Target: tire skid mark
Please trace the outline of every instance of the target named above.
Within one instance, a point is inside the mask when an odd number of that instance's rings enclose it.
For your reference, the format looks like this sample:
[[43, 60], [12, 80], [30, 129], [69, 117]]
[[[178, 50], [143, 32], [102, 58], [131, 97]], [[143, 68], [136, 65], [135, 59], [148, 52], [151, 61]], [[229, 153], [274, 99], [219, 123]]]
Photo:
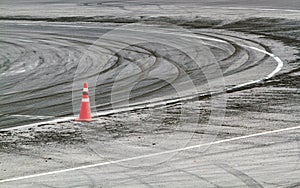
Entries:
[[[241, 72], [247, 69], [252, 68], [256, 66], [270, 57], [268, 54], [265, 54], [263, 58], [259, 60], [252, 65], [250, 64], [249, 66], [248, 62], [251, 62], [251, 56], [249, 51], [242, 47], [245, 47], [236, 43], [231, 40], [220, 37], [219, 36], [228, 36], [234, 38], [243, 40], [248, 41], [252, 43], [256, 44], [264, 48], [266, 52], [270, 52], [271, 54], [271, 50], [266, 46], [253, 40], [242, 38], [243, 37], [234, 36], [226, 34], [216, 33], [218, 36], [216, 36], [211, 34], [203, 33], [199, 33], [204, 36], [216, 38], [220, 40], [223, 40], [228, 43], [232, 45], [237, 48], [236, 53], [232, 54], [233, 55], [229, 57], [232, 58], [234, 58], [238, 56], [239, 55], [237, 52], [241, 52], [241, 49], [245, 49], [243, 50], [246, 51], [248, 55], [248, 61], [243, 63], [240, 67], [234, 70], [229, 71], [224, 74], [224, 76], [233, 75], [233, 74]], [[223, 61], [227, 61], [231, 59], [226, 59], [224, 60], [220, 60]], [[230, 63], [232, 62], [231, 60]]]
[[142, 159], [155, 157], [173, 153], [183, 152], [188, 151], [206, 146], [210, 146], [222, 144], [250, 138], [263, 136], [271, 134], [278, 134], [284, 132], [294, 131], [295, 130], [300, 129], [300, 126], [295, 126], [297, 127], [292, 127], [263, 132], [237, 137], [230, 138], [228, 139], [220, 140], [212, 142], [189, 146], [188, 147], [180, 148], [172, 150], [168, 150], [156, 153], [147, 154], [134, 157], [126, 158], [113, 161], [108, 161], [99, 163], [76, 167], [63, 169], [62, 170], [52, 171], [42, 173], [23, 176], [16, 177], [5, 179], [0, 180], [0, 183], [4, 183], [8, 182], [17, 181], [47, 176], [64, 173], [81, 170], [98, 167], [111, 165], [116, 164], [118, 164], [131, 161], [141, 160]]
[[243, 182], [250, 188], [263, 188], [263, 186], [261, 184], [251, 177], [243, 172], [236, 169], [235, 169], [227, 164], [221, 163], [223, 164], [215, 164], [219, 167], [223, 169], [234, 176], [241, 180]]
[[[199, 93], [201, 94], [190, 95], [185, 97], [172, 99], [166, 99], [159, 101], [160, 100], [154, 101], [150, 101], [142, 103], [133, 104], [131, 107], [112, 110], [108, 112], [101, 112], [94, 115], [98, 116], [102, 114], [108, 114], [127, 111], [137, 109], [153, 107], [161, 105], [169, 104], [191, 100], [197, 99], [198, 98], [202, 96], [203, 97], [207, 96], [208, 97], [212, 95], [210, 92], [210, 94], [206, 93], [207, 94]], [[278, 72], [280, 71], [283, 66], [283, 63], [279, 58], [272, 54], [263, 50], [250, 46], [244, 45], [240, 45], [243, 47], [252, 49], [270, 56], [276, 60], [278, 64], [278, 65], [275, 70], [271, 73], [265, 76], [264, 78], [244, 83], [244, 84], [237, 85], [230, 88], [227, 88], [226, 91], [217, 92], [213, 92], [213, 95], [222, 94], [225, 92], [229, 92], [237, 90], [247, 86], [248, 87], [261, 82], [268, 79], [272, 77]], [[215, 42], [228, 43], [219, 39], [200, 36], [196, 36], [197, 39], [211, 40]], [[73, 119], [73, 117], [63, 117], [65, 118], [60, 118], [49, 122], [54, 122], [56, 123], [61, 122], [68, 121]], [[179, 34], [179, 37], [180, 36], [193, 37], [186, 34]], [[23, 126], [24, 127], [29, 127], [36, 124], [31, 124]], [[41, 122], [41, 124], [45, 124], [47, 122]], [[174, 35], [174, 33], [170, 33], [171, 35]], [[67, 103], [68, 102], [63, 103], [66, 105]], [[170, 34], [168, 32], [165, 34]]]
[[184, 172], [184, 173], [194, 177], [202, 181], [209, 183], [211, 185], [212, 185], [217, 188], [221, 188], [222, 187], [209, 180], [208, 179], [201, 176], [195, 173], [190, 172], [189, 173], [188, 168], [183, 168], [185, 169], [180, 168], [176, 168], [173, 170], [177, 170], [183, 172]]

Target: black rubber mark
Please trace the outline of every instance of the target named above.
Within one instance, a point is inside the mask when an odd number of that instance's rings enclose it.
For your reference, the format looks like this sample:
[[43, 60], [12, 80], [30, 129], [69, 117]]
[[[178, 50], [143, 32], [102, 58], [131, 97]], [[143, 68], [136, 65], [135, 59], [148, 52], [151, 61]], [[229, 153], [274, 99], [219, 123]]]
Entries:
[[263, 186], [254, 179], [241, 171], [238, 170], [233, 168], [226, 164], [218, 164], [217, 166], [223, 169], [239, 179], [243, 182], [249, 187], [254, 188], [263, 188]]

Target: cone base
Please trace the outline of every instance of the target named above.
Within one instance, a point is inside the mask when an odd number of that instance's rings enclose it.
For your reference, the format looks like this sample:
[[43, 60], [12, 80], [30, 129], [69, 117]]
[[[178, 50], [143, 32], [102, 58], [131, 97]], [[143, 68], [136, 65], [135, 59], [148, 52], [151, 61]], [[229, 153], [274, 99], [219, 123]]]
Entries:
[[90, 122], [94, 120], [90, 119], [76, 119], [73, 121], [82, 122]]

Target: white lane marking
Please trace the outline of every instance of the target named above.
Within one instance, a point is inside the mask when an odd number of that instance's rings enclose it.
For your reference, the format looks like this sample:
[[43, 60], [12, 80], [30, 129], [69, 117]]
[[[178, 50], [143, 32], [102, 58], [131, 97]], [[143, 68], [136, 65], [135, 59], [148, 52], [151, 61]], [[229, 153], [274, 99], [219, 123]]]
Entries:
[[116, 30], [117, 31], [131, 31], [143, 33], [153, 33], [165, 35], [167, 34], [170, 35], [181, 36], [191, 38], [196, 38], [206, 40], [222, 43], [228, 43], [228, 42], [218, 39], [210, 37], [196, 35], [193, 33], [181, 33], [181, 34], [171, 31], [167, 29], [163, 30], [165, 32], [157, 31], [142, 30], [134, 29], [125, 28], [121, 28]]
[[266, 51], [265, 50], [250, 46], [246, 45], [242, 45], [241, 43], [241, 46], [247, 47], [260, 52], [263, 53], [264, 53], [274, 58], [275, 56], [275, 55]]
[[215, 7], [209, 6], [205, 6], [201, 8], [208, 9], [217, 9], [232, 10], [253, 10], [257, 11], [255, 10], [266, 11], [280, 11], [295, 12], [300, 12], [300, 10], [294, 9], [282, 9], [266, 8], [258, 8], [252, 7], [254, 8], [248, 7], [250, 8], [242, 7]]
[[55, 116], [43, 116], [33, 115], [29, 115], [15, 114], [0, 114], [0, 116], [5, 116], [16, 117], [20, 117], [33, 118], [44, 119], [55, 118]]
[[246, 45], [240, 44], [240, 46], [241, 46], [255, 50], [270, 56], [271, 57], [277, 62], [277, 66], [271, 73], [267, 75], [263, 78], [262, 79], [254, 80], [251, 81], [246, 83], [240, 84], [231, 88], [228, 89], [234, 89], [254, 84], [259, 83], [264, 80], [270, 79], [272, 77], [282, 69], [284, 65], [283, 61], [278, 57], [273, 54], [261, 49], [254, 47]]
[[[275, 70], [271, 73], [264, 77], [263, 79], [257, 80], [252, 81], [241, 84], [238, 85], [228, 89], [226, 90], [234, 89], [253, 84], [258, 83], [264, 80], [268, 79], [272, 77], [282, 69], [283, 65], [283, 63], [280, 58], [276, 56], [273, 54], [261, 49], [255, 47], [244, 45], [240, 45], [257, 51], [268, 55], [273, 58], [278, 64]], [[37, 123], [29, 124], [27, 125], [14, 127], [2, 129], [0, 127], [0, 130], [4, 130], [6, 131], [18, 129], [23, 128], [29, 128], [35, 126], [48, 124], [65, 122], [66, 121], [70, 121], [76, 119], [72, 116], [68, 117], [65, 117], [49, 121]], [[109, 110], [111, 111], [99, 112], [92, 115], [96, 116], [100, 116], [112, 114], [117, 113], [124, 112], [132, 110], [139, 109], [147, 107], [148, 106], [143, 106], [139, 107], [132, 107], [119, 109]], [[227, 42], [219, 40], [220, 39], [214, 39], [210, 37], [197, 36], [184, 34], [177, 34], [177, 35], [181, 36], [198, 38], [206, 40], [214, 41], [222, 43], [227, 43]], [[164, 102], [175, 101], [173, 102], [180, 101], [178, 98], [177, 100], [172, 99], [170, 100]], [[175, 35], [176, 33], [169, 32], [168, 34], [172, 34]], [[153, 33], [161, 33], [157, 31]], [[134, 31], [138, 31], [140, 30], [131, 30]], [[146, 31], [139, 31], [141, 32], [145, 32]]]
[[7, 131], [21, 129], [29, 128], [31, 127], [38, 126], [42, 125], [51, 124], [59, 123], [73, 120], [76, 118], [74, 117], [62, 117], [64, 118], [60, 118], [48, 121], [41, 122], [29, 124], [21, 126], [13, 127], [2, 129], [0, 129], [0, 130]]
[[81, 170], [91, 168], [108, 165], [112, 164], [116, 164], [124, 162], [133, 161], [135, 160], [149, 158], [166, 154], [168, 154], [185, 151], [194, 149], [199, 148], [204, 146], [208, 146], [220, 144], [239, 140], [244, 139], [261, 136], [265, 135], [272, 134], [299, 129], [300, 129], [300, 126], [295, 126], [297, 127], [293, 127], [275, 130], [258, 133], [242, 136], [226, 139], [213, 142], [196, 145], [186, 147], [177, 149], [171, 150], [155, 153], [144, 155], [128, 158], [112, 161], [103, 162], [89, 165], [82, 166], [71, 168], [61, 170], [53, 171], [42, 173], [19, 177], [0, 180], [0, 183], [10, 182], [15, 181], [22, 180], [39, 177], [63, 173], [68, 172]]
[[275, 70], [274, 70], [269, 74], [259, 81], [264, 81], [262, 80], [266, 79], [264, 80], [269, 79], [272, 77], [282, 69], [284, 65], [283, 61], [278, 57], [273, 54], [270, 53], [264, 50], [262, 50], [258, 48], [250, 46], [244, 45], [240, 45], [242, 46], [250, 48], [254, 50], [256, 50], [266, 54], [273, 58], [277, 63], [277, 66]]
[[[283, 63], [281, 59], [273, 54], [262, 49], [246, 45], [240, 44], [240, 46], [241, 46], [252, 49], [270, 56], [271, 57], [275, 60], [278, 64], [275, 70], [266, 76], [262, 79], [257, 80], [244, 83], [233, 87], [233, 88], [237, 88], [243, 86], [250, 85], [256, 83], [258, 83], [266, 79], [268, 79], [272, 77], [282, 69], [283, 65]], [[124, 30], [131, 31], [149, 33], [153, 33], [166, 34], [180, 36], [192, 38], [196, 38], [200, 39], [213, 41], [221, 43], [227, 43], [226, 41], [222, 41], [222, 40], [209, 37], [200, 36], [193, 34], [186, 34], [184, 33], [180, 34], [172, 32], [168, 32], [152, 31], [147, 31], [132, 29], [126, 29]], [[166, 31], [168, 31], [167, 29]]]

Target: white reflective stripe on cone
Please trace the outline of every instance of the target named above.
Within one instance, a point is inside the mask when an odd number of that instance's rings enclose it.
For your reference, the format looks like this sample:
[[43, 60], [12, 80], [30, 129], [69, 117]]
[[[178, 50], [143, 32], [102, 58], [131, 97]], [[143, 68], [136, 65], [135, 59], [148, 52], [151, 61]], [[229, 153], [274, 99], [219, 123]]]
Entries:
[[83, 88], [83, 92], [88, 92], [88, 88]]
[[82, 102], [89, 102], [89, 98], [82, 98]]

